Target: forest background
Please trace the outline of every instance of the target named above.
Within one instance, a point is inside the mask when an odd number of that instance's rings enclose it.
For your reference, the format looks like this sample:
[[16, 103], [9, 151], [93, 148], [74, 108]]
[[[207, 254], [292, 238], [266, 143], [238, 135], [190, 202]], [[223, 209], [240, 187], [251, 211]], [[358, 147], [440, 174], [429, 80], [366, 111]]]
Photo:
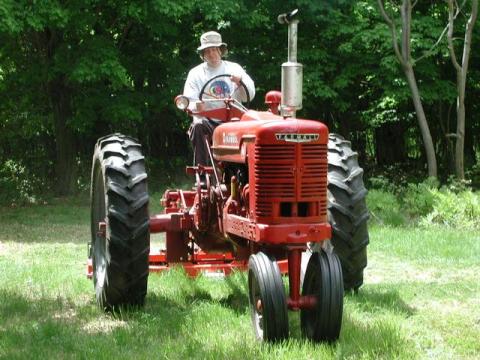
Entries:
[[[280, 88], [280, 64], [286, 60], [287, 28], [277, 23], [277, 14], [299, 7], [300, 11], [298, 58], [304, 66], [304, 107], [297, 116], [324, 121], [331, 130], [351, 140], [369, 183], [421, 182], [431, 175], [409, 83], [392, 45], [392, 28], [381, 14], [378, 1], [320, 1], [228, 0], [181, 1], [158, 0], [142, 1], [77, 0], [13, 1], [1, 0], [0, 9], [0, 202], [9, 204], [35, 202], [44, 197], [69, 195], [88, 190], [93, 147], [98, 137], [114, 132], [121, 132], [138, 138], [143, 145], [152, 185], [174, 183], [193, 158], [186, 133], [191, 119], [174, 107], [173, 98], [182, 92], [188, 70], [201, 61], [196, 51], [201, 33], [210, 30], [220, 31], [229, 48], [228, 59], [242, 64], [255, 81], [257, 92], [252, 108], [265, 109], [263, 102], [266, 91]], [[385, 1], [385, 10], [395, 26], [402, 55], [409, 53], [425, 116], [431, 135], [440, 182], [446, 183], [454, 177], [478, 190], [480, 183], [480, 25], [473, 27], [465, 89], [464, 173], [460, 175], [456, 169], [456, 144], [459, 137], [457, 126], [458, 68], [452, 60], [452, 48], [461, 65], [465, 31], [476, 1], [424, 1], [412, 2], [404, 0], [402, 4]], [[410, 4], [411, 17], [400, 17]]]

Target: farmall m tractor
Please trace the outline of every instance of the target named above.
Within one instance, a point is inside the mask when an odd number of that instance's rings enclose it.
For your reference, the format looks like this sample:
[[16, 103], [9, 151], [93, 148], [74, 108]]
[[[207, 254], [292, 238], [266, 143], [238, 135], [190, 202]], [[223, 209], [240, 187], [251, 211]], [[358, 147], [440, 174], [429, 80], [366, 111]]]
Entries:
[[[92, 242], [90, 251], [89, 272], [93, 278], [97, 302], [102, 309], [113, 310], [119, 307], [144, 305], [149, 272], [165, 270], [173, 266], [183, 266], [189, 275], [214, 273], [228, 275], [233, 269], [248, 270], [248, 286], [251, 314], [256, 337], [265, 341], [275, 341], [287, 338], [289, 333], [288, 310], [300, 311], [302, 333], [308, 338], [318, 341], [335, 341], [339, 336], [342, 319], [344, 290], [356, 290], [362, 285], [368, 239], [367, 224], [368, 213], [365, 202], [366, 191], [363, 184], [363, 170], [358, 166], [357, 155], [343, 138], [328, 133], [327, 127], [320, 122], [295, 118], [296, 111], [302, 107], [302, 65], [297, 62], [297, 10], [279, 16], [279, 21], [289, 27], [288, 61], [282, 65], [282, 92], [268, 92], [269, 111], [249, 110], [236, 100], [234, 94], [220, 98], [211, 92], [212, 78], [203, 88], [200, 98], [202, 110], [190, 110], [189, 99], [179, 95], [175, 100], [177, 107], [189, 114], [220, 120], [209, 146], [212, 166], [187, 166], [187, 173], [195, 178], [193, 190], [167, 190], [161, 200], [165, 213], [149, 216], [146, 170], [141, 145], [131, 137], [115, 134], [97, 140], [93, 161], [91, 197], [91, 222]], [[150, 233], [166, 232], [165, 249], [150, 252]], [[288, 296], [281, 274], [288, 274]], [[302, 268], [302, 256], [309, 256], [306, 269]]]

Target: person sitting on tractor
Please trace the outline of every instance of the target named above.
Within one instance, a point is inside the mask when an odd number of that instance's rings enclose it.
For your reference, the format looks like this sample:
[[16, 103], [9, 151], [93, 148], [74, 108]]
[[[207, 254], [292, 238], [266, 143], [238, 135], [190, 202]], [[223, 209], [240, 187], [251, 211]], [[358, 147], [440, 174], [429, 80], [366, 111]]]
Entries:
[[[253, 99], [255, 92], [255, 88], [253, 80], [239, 64], [221, 59], [227, 52], [227, 44], [223, 42], [220, 34], [214, 31], [210, 31], [201, 35], [200, 41], [200, 45], [197, 49], [203, 62], [190, 70], [187, 77], [184, 88], [183, 95], [190, 99], [190, 110], [204, 110], [208, 106], [212, 106], [212, 103], [206, 104], [199, 101], [200, 94], [205, 84], [209, 83], [208, 93], [214, 98], [221, 99], [231, 97], [241, 102], [243, 102]], [[206, 137], [210, 143], [214, 128], [220, 124], [217, 121], [203, 117], [197, 116], [193, 116], [193, 121], [187, 133], [192, 143], [194, 154], [194, 166], [201, 165], [207, 166], [209, 163], [208, 149], [205, 139]], [[228, 74], [231, 76], [219, 77], [216, 81], [208, 82], [213, 78], [223, 74]], [[248, 95], [244, 90], [248, 90]]]

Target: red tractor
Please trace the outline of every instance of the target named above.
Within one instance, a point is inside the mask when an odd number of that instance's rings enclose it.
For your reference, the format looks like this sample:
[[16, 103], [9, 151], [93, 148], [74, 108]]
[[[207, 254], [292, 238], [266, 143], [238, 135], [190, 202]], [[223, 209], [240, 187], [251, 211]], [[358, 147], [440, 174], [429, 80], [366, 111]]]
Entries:
[[[363, 270], [367, 264], [366, 247], [368, 243], [366, 193], [356, 153], [351, 150], [350, 143], [339, 136], [330, 133], [322, 122], [295, 118], [295, 111], [301, 108], [302, 66], [296, 60], [297, 20], [294, 12], [279, 16], [279, 21], [289, 26], [289, 61], [282, 65], [282, 93], [270, 92], [266, 97], [270, 111], [249, 110], [231, 96], [219, 99], [210, 93], [207, 83], [199, 97], [204, 105], [201, 111], [189, 111], [189, 100], [181, 95], [175, 99], [177, 107], [190, 114], [220, 120], [209, 146], [212, 166], [193, 166], [186, 169], [196, 180], [192, 190], [167, 190], [162, 199], [164, 214], [149, 215], [148, 207], [147, 176], [141, 146], [136, 140], [118, 133], [98, 139], [93, 159], [91, 201], [91, 223], [92, 239], [89, 272], [93, 278], [97, 302], [101, 308], [109, 310], [124, 306], [142, 306], [145, 300], [149, 272], [165, 270], [174, 265], [182, 265], [190, 276], [202, 273], [227, 274], [234, 269], [248, 270], [249, 299], [254, 329], [258, 339], [268, 341], [282, 340], [289, 336], [288, 310], [301, 311], [301, 328], [305, 336], [316, 341], [335, 341], [339, 336], [342, 319], [344, 290], [358, 289], [363, 284]], [[165, 249], [150, 252], [150, 233], [166, 232]], [[289, 287], [286, 295], [282, 274], [288, 274]], [[306, 271], [302, 266], [302, 256], [306, 265]]]

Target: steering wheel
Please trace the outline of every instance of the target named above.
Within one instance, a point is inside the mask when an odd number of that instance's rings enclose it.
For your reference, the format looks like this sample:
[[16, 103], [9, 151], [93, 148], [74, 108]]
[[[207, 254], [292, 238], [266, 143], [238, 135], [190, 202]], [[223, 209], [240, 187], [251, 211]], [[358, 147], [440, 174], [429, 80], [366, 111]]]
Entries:
[[[201, 101], [204, 99], [221, 100], [231, 98], [238, 101], [234, 96], [239, 89], [242, 88], [244, 89], [247, 99], [246, 103], [246, 107], [249, 107], [250, 103], [250, 95], [247, 88], [245, 84], [240, 79], [240, 85], [238, 86], [232, 81], [230, 79], [232, 75], [230, 74], [221, 74], [211, 78], [205, 83], [200, 92], [199, 99]], [[224, 77], [228, 78], [228, 82], [217, 80]], [[236, 89], [230, 89], [229, 83], [231, 83]]]

